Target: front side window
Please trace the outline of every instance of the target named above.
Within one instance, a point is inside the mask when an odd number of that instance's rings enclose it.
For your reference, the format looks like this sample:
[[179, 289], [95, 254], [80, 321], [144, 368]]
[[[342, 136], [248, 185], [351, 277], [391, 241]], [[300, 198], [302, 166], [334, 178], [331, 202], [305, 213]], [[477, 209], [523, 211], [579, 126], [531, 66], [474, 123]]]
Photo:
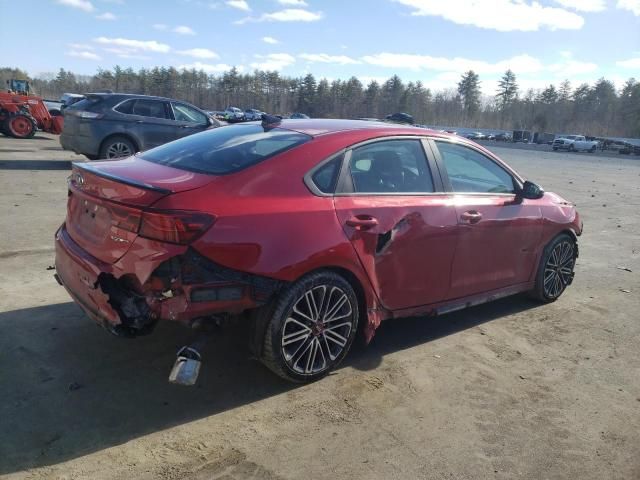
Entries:
[[165, 119], [168, 118], [165, 107], [164, 102], [156, 100], [139, 99], [135, 101], [132, 113], [136, 115], [148, 117]]
[[173, 107], [174, 115], [176, 121], [180, 121], [201, 124], [206, 124], [207, 120], [206, 116], [197, 110], [193, 108], [183, 104], [173, 103]]
[[487, 157], [473, 149], [462, 145], [448, 142], [436, 141], [441, 157], [452, 187], [453, 192], [460, 193], [515, 193], [515, 186], [513, 177], [503, 168]]
[[427, 164], [427, 160], [420, 139], [412, 140], [389, 140], [368, 144], [354, 149], [350, 159], [349, 166], [354, 192], [378, 194], [383, 193], [430, 193], [434, 191], [433, 181]]
[[140, 158], [152, 162], [194, 172], [209, 174], [220, 175], [236, 172], [274, 156], [309, 141], [311, 137], [301, 133], [278, 128], [265, 130], [259, 125], [247, 124], [216, 128], [171, 142], [147, 151], [141, 154]]

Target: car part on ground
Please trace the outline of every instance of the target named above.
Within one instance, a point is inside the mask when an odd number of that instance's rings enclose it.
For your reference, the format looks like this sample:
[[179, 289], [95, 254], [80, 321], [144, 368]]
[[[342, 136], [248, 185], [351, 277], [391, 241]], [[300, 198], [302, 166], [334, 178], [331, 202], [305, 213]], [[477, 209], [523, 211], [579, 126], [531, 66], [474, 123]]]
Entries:
[[59, 140], [63, 148], [85, 156], [92, 160], [99, 158], [116, 158], [125, 157], [219, 125], [218, 121], [213, 119], [203, 111], [187, 103], [167, 98], [139, 95], [104, 93], [90, 93], [64, 110], [65, 125]]
[[91, 318], [119, 336], [150, 334], [159, 320], [176, 321], [189, 325], [227, 321], [245, 322], [255, 356], [277, 374], [294, 382], [315, 380], [338, 366], [359, 331], [369, 341], [382, 320], [406, 316], [442, 314], [520, 292], [539, 292], [552, 269], [554, 290], [542, 290], [543, 302], [557, 298], [573, 277], [573, 263], [566, 263], [566, 238], [575, 242], [583, 227], [574, 205], [524, 179], [487, 150], [466, 139], [420, 128], [359, 120], [286, 120], [264, 115], [262, 124], [250, 123], [210, 131], [172, 142], [124, 160], [74, 165], [69, 182], [68, 214], [56, 235], [56, 277]]

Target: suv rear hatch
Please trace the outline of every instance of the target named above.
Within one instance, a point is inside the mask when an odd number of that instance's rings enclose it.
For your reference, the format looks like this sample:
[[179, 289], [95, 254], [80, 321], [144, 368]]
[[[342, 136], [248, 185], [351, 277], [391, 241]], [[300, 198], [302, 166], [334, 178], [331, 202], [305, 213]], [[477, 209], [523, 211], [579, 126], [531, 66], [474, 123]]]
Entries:
[[[99, 163], [74, 163], [69, 182], [66, 228], [73, 240], [92, 256], [108, 263], [114, 263], [125, 254], [137, 237], [142, 226], [143, 215], [147, 215], [150, 227], [162, 229], [166, 224], [166, 217], [159, 218], [158, 213], [150, 209], [155, 202], [168, 195], [201, 187], [212, 181], [213, 176], [189, 172], [146, 161], [136, 156], [124, 160], [97, 162]], [[180, 219], [180, 212], [172, 212], [172, 218]]]

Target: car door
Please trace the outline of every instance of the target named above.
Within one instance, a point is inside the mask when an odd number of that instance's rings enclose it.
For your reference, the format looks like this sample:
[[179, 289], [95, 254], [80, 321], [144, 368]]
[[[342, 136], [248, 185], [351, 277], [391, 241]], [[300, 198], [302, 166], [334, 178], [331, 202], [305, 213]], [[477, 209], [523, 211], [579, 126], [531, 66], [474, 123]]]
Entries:
[[171, 102], [172, 109], [175, 122], [178, 129], [178, 133], [179, 137], [183, 137], [206, 130], [210, 125], [208, 117], [202, 112], [188, 105], [177, 102]]
[[455, 248], [456, 213], [446, 194], [442, 192], [442, 184], [432, 159], [426, 153], [429, 145], [418, 137], [378, 140], [361, 145], [347, 151], [334, 203], [338, 218], [347, 236], [350, 240], [382, 304], [392, 311], [436, 302], [445, 298], [449, 288], [450, 270]]
[[169, 112], [169, 104], [165, 101], [153, 99], [136, 99], [132, 107], [131, 116], [131, 128], [142, 143], [139, 150], [143, 151], [163, 144], [179, 138], [179, 129]]
[[475, 147], [451, 141], [435, 140], [433, 144], [445, 187], [450, 191], [457, 215], [458, 233], [456, 249], [451, 274], [451, 287], [448, 297], [453, 299], [524, 283], [530, 279], [535, 266], [536, 247], [542, 234], [542, 216], [538, 201], [524, 199], [516, 195], [520, 182], [507, 168]]

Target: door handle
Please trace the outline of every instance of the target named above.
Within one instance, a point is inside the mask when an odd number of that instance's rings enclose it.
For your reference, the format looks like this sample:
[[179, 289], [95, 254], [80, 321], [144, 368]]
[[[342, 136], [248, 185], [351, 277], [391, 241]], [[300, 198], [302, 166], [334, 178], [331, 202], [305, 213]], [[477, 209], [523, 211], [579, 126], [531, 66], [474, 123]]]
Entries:
[[474, 210], [464, 212], [461, 216], [461, 220], [466, 223], [473, 224], [475, 224], [479, 222], [482, 218], [482, 214]]
[[378, 225], [378, 220], [374, 217], [367, 215], [358, 215], [353, 217], [352, 217], [346, 221], [346, 224], [351, 227], [353, 227], [359, 230], [367, 230], [372, 228]]

